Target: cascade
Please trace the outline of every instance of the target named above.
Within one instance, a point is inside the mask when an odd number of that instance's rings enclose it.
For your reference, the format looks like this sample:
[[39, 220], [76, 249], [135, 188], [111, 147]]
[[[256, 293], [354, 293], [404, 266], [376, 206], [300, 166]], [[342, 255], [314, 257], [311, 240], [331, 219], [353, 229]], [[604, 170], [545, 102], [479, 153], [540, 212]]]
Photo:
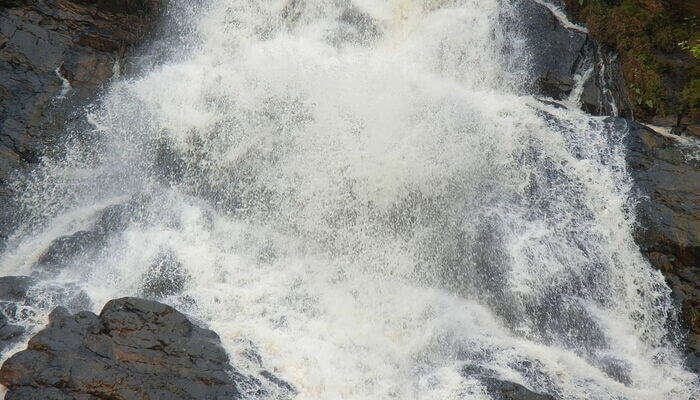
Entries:
[[[623, 135], [602, 118], [539, 100], [526, 92], [528, 52], [513, 21], [517, 19], [516, 0], [314, 0], [214, 0], [195, 3], [183, 0], [170, 17], [183, 27], [167, 56], [113, 82], [90, 112], [91, 130], [74, 132], [61, 158], [47, 158], [35, 171], [13, 183], [20, 194], [17, 225], [0, 256], [3, 275], [32, 275], [52, 286], [79, 288], [96, 312], [110, 299], [127, 295], [155, 297], [202, 321], [219, 334], [232, 358], [244, 366], [246, 349], [254, 345], [268, 367], [297, 388], [300, 399], [489, 399], [479, 374], [495, 376], [568, 399], [690, 399], [697, 395], [697, 377], [685, 370], [676, 337], [675, 311], [661, 273], [650, 268], [632, 239], [634, 201], [624, 158]], [[60, 299], [40, 287], [23, 323], [35, 330]]]

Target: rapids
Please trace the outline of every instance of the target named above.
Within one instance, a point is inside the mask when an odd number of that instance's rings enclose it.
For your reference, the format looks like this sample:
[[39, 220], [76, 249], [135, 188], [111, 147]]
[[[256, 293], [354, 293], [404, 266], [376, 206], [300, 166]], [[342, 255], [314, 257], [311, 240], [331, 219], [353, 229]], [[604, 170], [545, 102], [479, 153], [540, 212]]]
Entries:
[[[97, 312], [109, 298], [142, 294], [153, 260], [172, 259], [183, 284], [160, 298], [218, 331], [234, 365], [256, 368], [244, 355], [253, 346], [269, 370], [296, 386], [299, 399], [489, 399], [474, 369], [565, 399], [691, 399], [698, 395], [697, 377], [684, 369], [670, 292], [660, 273], [649, 266], [632, 239], [634, 198], [624, 156], [623, 132], [615, 132], [600, 118], [540, 101], [526, 92], [529, 57], [517, 27], [517, 0], [216, 0], [174, 2], [168, 21], [178, 26], [165, 55], [140, 60], [141, 72], [115, 79], [89, 114], [92, 129], [73, 133], [61, 157], [46, 158], [40, 167], [13, 182], [19, 193], [17, 223], [0, 257], [0, 275], [36, 274], [52, 284], [81, 288]], [[35, 272], [35, 264], [56, 238], [91, 228], [106, 210], [121, 204], [127, 221], [93, 249], [66, 256], [52, 273]], [[22, 323], [37, 330], [56, 301], [47, 295]]]

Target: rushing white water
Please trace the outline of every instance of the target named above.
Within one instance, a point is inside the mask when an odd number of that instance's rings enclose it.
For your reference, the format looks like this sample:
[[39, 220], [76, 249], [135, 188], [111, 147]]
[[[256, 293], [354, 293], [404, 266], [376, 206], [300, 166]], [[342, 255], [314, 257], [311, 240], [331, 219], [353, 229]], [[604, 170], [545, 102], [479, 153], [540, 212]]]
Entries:
[[[338, 0], [217, 0], [186, 14], [193, 28], [170, 58], [135, 78], [115, 82], [90, 117], [95, 130], [80, 133], [61, 160], [51, 160], [19, 182], [23, 218], [2, 256], [2, 274], [28, 274], [55, 238], [91, 228], [106, 207], [125, 203], [129, 222], [91, 250], [61, 260], [60, 273], [50, 278], [53, 285], [77, 285], [88, 294], [96, 312], [110, 298], [142, 294], [154, 259], [176, 259], [184, 281], [182, 290], [162, 298], [218, 331], [235, 364], [259, 369], [239, 355], [254, 342], [268, 369], [297, 387], [299, 399], [489, 399], [479, 378], [463, 371], [477, 369], [563, 399], [691, 399], [697, 395], [697, 378], [685, 369], [673, 338], [673, 309], [662, 276], [648, 266], [631, 238], [632, 203], [621, 140], [624, 133], [611, 131], [604, 122], [578, 111], [547, 106], [519, 90], [523, 73], [512, 61], [528, 59], [515, 28], [502, 23], [515, 9], [505, 0], [424, 1]], [[46, 300], [38, 318], [54, 303]]]

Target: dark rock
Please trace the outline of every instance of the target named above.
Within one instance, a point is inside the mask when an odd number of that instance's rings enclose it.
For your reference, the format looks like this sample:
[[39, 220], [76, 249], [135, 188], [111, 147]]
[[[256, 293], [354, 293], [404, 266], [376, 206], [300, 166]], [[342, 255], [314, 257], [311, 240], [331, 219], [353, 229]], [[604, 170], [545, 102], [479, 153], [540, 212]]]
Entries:
[[8, 276], [0, 278], [0, 352], [24, 338], [25, 328], [16, 324], [23, 321], [25, 325], [29, 321], [36, 319], [38, 310], [48, 310], [59, 304], [74, 312], [80, 310], [92, 308], [92, 303], [87, 294], [77, 286], [73, 284], [58, 285], [50, 282], [40, 282], [31, 277], [23, 276]]
[[606, 120], [615, 131], [629, 130], [626, 140], [628, 169], [634, 181], [634, 190], [640, 199], [636, 208], [638, 226], [635, 231], [635, 239], [642, 252], [654, 267], [663, 273], [675, 299], [681, 308], [682, 319], [690, 332], [689, 345], [693, 365], [700, 359], [700, 253], [700, 162], [695, 155], [698, 151], [697, 144], [685, 143], [679, 138], [658, 133], [637, 123], [626, 120], [610, 118]]
[[158, 255], [142, 278], [142, 282], [141, 292], [145, 298], [161, 298], [181, 292], [184, 288], [186, 282], [189, 278], [188, 274], [172, 251], [165, 251]]
[[4, 351], [12, 345], [20, 340], [22, 335], [26, 330], [22, 327], [12, 323], [8, 317], [16, 315], [17, 303], [26, 301], [28, 292], [31, 286], [35, 284], [34, 279], [24, 276], [7, 276], [5, 277], [0, 277], [0, 353]]
[[34, 279], [26, 276], [6, 276], [4, 277], [0, 277], [0, 302], [5, 301], [22, 301], [26, 300], [27, 293], [32, 286], [37, 283]]
[[67, 128], [83, 120], [82, 106], [94, 98], [99, 88], [110, 80], [128, 48], [139, 42], [151, 28], [163, 4], [163, 0], [51, 0], [23, 1], [3, 1], [0, 13], [0, 181], [4, 180], [11, 171], [28, 163], [37, 162], [47, 146], [55, 148]]
[[545, 394], [535, 392], [519, 384], [496, 378], [494, 373], [478, 366], [468, 366], [463, 367], [462, 373], [463, 375], [477, 378], [485, 387], [489, 395], [495, 400], [555, 400], [555, 397]]
[[268, 371], [264, 370], [260, 372], [261, 376], [270, 382], [276, 385], [285, 391], [289, 393], [296, 394], [296, 389], [292, 385], [285, 381], [278, 378]]
[[40, 271], [52, 274], [58, 273], [63, 265], [72, 258], [78, 255], [83, 254], [94, 249], [105, 239], [105, 235], [95, 231], [79, 231], [70, 235], [61, 236], [53, 241], [48, 248], [39, 258], [34, 268]]
[[491, 378], [483, 378], [482, 381], [486, 387], [487, 390], [494, 400], [555, 400], [554, 397], [544, 394], [537, 393], [528, 389], [521, 385], [512, 382]]
[[582, 82], [581, 103], [583, 110], [594, 115], [611, 115], [632, 117], [631, 107], [617, 60], [616, 54], [602, 46], [583, 31], [564, 26], [548, 8], [531, 0], [520, 0], [514, 4], [521, 19], [512, 22], [524, 36], [525, 44], [530, 56], [528, 64], [529, 71], [530, 90], [535, 94], [550, 97], [557, 100], [568, 99], [578, 80], [588, 77]]
[[599, 366], [602, 371], [610, 377], [628, 386], [632, 384], [630, 376], [630, 367], [623, 361], [619, 359], [609, 356], [601, 357], [597, 362], [598, 367]]
[[153, 301], [131, 298], [108, 301], [99, 316], [89, 312], [82, 312], [72, 315], [62, 308], [57, 308], [50, 314], [48, 326], [31, 339], [26, 350], [17, 353], [7, 360], [0, 370], [0, 382], [8, 388], [7, 399], [55, 399], [95, 398], [119, 400], [134, 399], [236, 399], [252, 391], [264, 397], [266, 393], [257, 379], [243, 375], [231, 366], [227, 355], [220, 345], [218, 336], [212, 331], [200, 328], [193, 324], [182, 314], [170, 307]]
[[520, 17], [518, 26], [524, 35], [526, 47], [530, 53], [531, 59], [530, 71], [532, 78], [535, 93], [558, 99], [566, 98], [575, 85], [574, 76], [583, 60], [589, 39], [585, 33], [562, 26], [552, 12], [544, 6], [530, 0], [521, 0], [516, 3], [517, 10]]
[[21, 336], [25, 330], [21, 326], [15, 325], [10, 323], [8, 319], [2, 311], [0, 311], [0, 353], [4, 351], [8, 347], [18, 341]]
[[368, 14], [353, 5], [343, 11], [339, 17], [340, 25], [340, 29], [337, 35], [337, 39], [341, 42], [348, 42], [365, 45], [371, 43], [381, 36], [381, 29], [375, 20]]
[[59, 237], [51, 242], [47, 249], [43, 252], [33, 267], [36, 274], [41, 275], [55, 275], [68, 265], [74, 258], [81, 256], [89, 256], [95, 254], [106, 245], [110, 238], [126, 229], [130, 223], [138, 221], [143, 209], [142, 198], [136, 196], [127, 202], [108, 206], [97, 214], [96, 222], [87, 229]]
[[588, 57], [588, 68], [592, 68], [590, 76], [583, 85], [580, 101], [582, 109], [591, 115], [609, 115], [633, 118], [633, 109], [619, 63], [617, 54], [592, 40]]

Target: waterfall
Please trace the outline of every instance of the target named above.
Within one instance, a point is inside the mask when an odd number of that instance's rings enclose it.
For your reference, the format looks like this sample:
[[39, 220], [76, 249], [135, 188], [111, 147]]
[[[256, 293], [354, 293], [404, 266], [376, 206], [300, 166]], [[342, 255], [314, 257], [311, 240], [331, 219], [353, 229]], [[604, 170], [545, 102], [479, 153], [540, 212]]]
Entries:
[[[489, 399], [478, 371], [566, 399], [691, 399], [697, 395], [697, 377], [685, 370], [676, 339], [675, 311], [662, 276], [648, 265], [632, 239], [634, 201], [623, 148], [624, 135], [601, 118], [540, 101], [526, 92], [529, 57], [517, 27], [517, 0], [214, 0], [197, 3], [181, 0], [169, 17], [181, 28], [159, 60], [142, 60], [141, 72], [115, 80], [88, 114], [93, 129], [72, 134], [61, 157], [50, 158], [13, 184], [19, 195], [16, 227], [1, 256], [2, 275], [34, 275], [48, 286], [79, 288], [95, 312], [109, 299], [130, 295], [157, 297], [216, 330], [236, 365], [246, 365], [245, 351], [253, 345], [268, 369], [297, 387], [299, 399]], [[58, 298], [49, 290], [36, 290], [37, 305], [24, 323], [36, 330]]]

